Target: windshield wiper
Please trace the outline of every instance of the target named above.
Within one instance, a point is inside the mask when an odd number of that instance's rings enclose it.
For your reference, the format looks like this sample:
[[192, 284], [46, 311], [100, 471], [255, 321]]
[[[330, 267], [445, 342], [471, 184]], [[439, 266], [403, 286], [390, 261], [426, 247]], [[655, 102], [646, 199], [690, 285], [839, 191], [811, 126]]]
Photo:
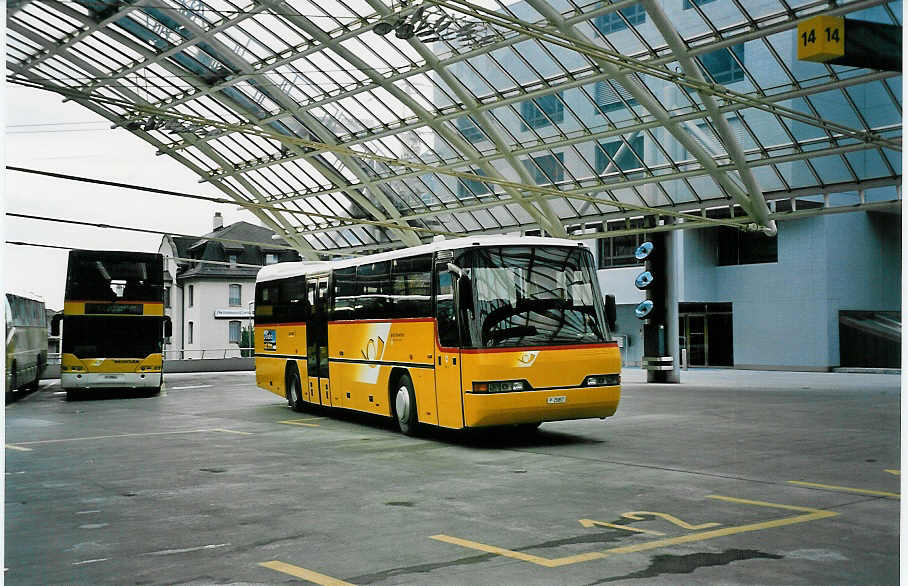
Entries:
[[487, 343], [491, 343], [494, 344], [502, 340], [509, 338], [522, 337], [536, 335], [539, 331], [533, 326], [522, 325], [494, 331], [489, 333]]

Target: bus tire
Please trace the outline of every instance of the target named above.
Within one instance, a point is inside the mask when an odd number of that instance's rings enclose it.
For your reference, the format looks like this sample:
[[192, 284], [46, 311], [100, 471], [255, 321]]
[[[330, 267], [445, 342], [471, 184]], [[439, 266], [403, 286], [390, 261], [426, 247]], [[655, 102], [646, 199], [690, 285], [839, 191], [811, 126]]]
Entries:
[[288, 403], [292, 410], [299, 412], [304, 411], [305, 403], [302, 396], [302, 389], [300, 377], [298, 370], [295, 365], [290, 365], [287, 370], [285, 385], [285, 391]]
[[412, 381], [408, 374], [402, 374], [394, 387], [392, 399], [392, 404], [394, 413], [398, 426], [403, 434], [410, 436], [416, 435], [418, 430], [418, 413], [414, 389]]

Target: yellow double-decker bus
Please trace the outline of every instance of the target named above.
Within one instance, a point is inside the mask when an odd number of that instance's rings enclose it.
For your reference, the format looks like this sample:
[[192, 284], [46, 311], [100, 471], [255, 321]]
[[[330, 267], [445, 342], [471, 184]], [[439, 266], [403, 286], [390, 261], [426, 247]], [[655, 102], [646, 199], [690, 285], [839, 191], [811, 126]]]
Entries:
[[417, 247], [346, 260], [276, 264], [265, 267], [257, 275], [255, 315], [255, 357], [257, 386], [286, 398], [293, 409], [304, 410], [308, 404], [347, 409], [394, 417], [404, 434], [412, 434], [423, 424], [455, 429], [513, 425], [531, 429], [546, 421], [612, 416], [620, 399], [620, 354], [609, 332], [614, 326], [614, 298], [602, 299], [591, 252], [582, 244], [568, 240], [534, 237], [485, 236], [441, 241]]
[[91, 389], [112, 388], [146, 389], [154, 393], [159, 392], [163, 383], [162, 337], [170, 335], [170, 318], [164, 315], [163, 298], [163, 256], [159, 254], [115, 251], [72, 250], [69, 255], [63, 314], [55, 316], [51, 333], [58, 335], [62, 321], [61, 384], [69, 399]]

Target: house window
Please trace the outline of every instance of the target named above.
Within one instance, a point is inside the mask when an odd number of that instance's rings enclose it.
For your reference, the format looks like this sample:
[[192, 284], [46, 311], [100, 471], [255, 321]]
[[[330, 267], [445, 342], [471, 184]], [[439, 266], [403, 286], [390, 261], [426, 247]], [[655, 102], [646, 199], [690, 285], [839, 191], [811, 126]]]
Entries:
[[721, 266], [766, 263], [774, 263], [778, 261], [778, 238], [767, 236], [760, 232], [745, 232], [736, 228], [724, 227], [717, 227], [716, 231], [717, 235], [717, 263]]
[[603, 36], [615, 32], [628, 28], [628, 23], [635, 25], [643, 24], [646, 20], [646, 12], [642, 4], [635, 4], [621, 10], [600, 15], [595, 18], [595, 26]]
[[241, 300], [241, 284], [229, 284], [229, 306], [240, 306], [242, 301]]
[[564, 169], [563, 165], [564, 157], [564, 153], [558, 153], [555, 155], [544, 155], [523, 160], [523, 163], [528, 171], [533, 177], [536, 184], [556, 183], [564, 180]]
[[193, 344], [194, 332], [194, 323], [190, 321], [189, 323], [188, 321], [187, 336], [187, 343], [189, 344]]
[[235, 266], [237, 264], [238, 260], [238, 255], [236, 254], [231, 254], [229, 255], [228, 256], [228, 261], [231, 266]]
[[472, 143], [474, 143], [485, 140], [485, 136], [473, 119], [469, 117], [461, 117], [456, 120], [456, 127], [466, 139]]
[[165, 308], [171, 308], [171, 287], [165, 287], [163, 294], [163, 303]]
[[562, 92], [539, 97], [527, 101], [521, 102], [521, 115], [524, 121], [523, 130], [530, 128], [539, 128], [564, 121], [564, 105], [561, 99]]
[[[465, 178], [458, 178], [458, 197], [462, 199], [472, 196], [478, 196], [488, 194], [492, 192], [491, 185], [477, 180]], [[481, 169], [470, 169], [471, 173], [481, 176], [486, 176], [486, 173]]]
[[683, 0], [683, 5], [682, 3], [683, 10], [688, 10], [692, 8], [696, 5], [697, 6], [701, 6], [712, 2], [715, 0]]
[[[645, 234], [632, 234], [616, 237], [598, 239], [598, 268], [603, 269], [608, 268], [643, 265], [646, 261], [637, 260], [634, 255], [635, 249], [647, 239]], [[643, 228], [643, 218], [636, 218], [626, 221], [622, 220], [607, 222], [606, 231], [612, 231]]]
[[189, 285], [188, 290], [188, 300], [187, 305], [191, 308], [194, 304], [194, 287], [193, 285]]
[[233, 320], [228, 322], [228, 343], [236, 344], [240, 344], [241, 338], [241, 322], [237, 320]]
[[[595, 168], [597, 174], [602, 174], [607, 171], [614, 172], [618, 170], [625, 172], [642, 168], [642, 162], [644, 151], [643, 136], [638, 134], [625, 141], [616, 141], [600, 143], [595, 153]], [[614, 165], [610, 166], [613, 161]]]
[[708, 74], [716, 83], [727, 84], [743, 80], [744, 78], [744, 71], [740, 64], [744, 64], [744, 45], [741, 43], [736, 45], [700, 55], [699, 59], [703, 67]]
[[277, 254], [273, 253], [268, 253], [266, 254], [265, 255], [265, 260], [264, 264], [267, 265], [276, 264], [278, 261]]
[[594, 92], [594, 98], [599, 114], [603, 113], [610, 112], [637, 105], [637, 101], [624, 86], [617, 82], [609, 81], [603, 81], [595, 83]]

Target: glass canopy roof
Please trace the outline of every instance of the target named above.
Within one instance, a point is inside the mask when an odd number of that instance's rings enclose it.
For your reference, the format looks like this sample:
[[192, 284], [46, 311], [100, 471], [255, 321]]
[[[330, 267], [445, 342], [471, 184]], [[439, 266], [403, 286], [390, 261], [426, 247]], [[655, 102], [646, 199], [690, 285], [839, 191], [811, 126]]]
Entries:
[[774, 234], [776, 220], [848, 209], [900, 208], [902, 119], [900, 73], [797, 61], [797, 24], [820, 13], [901, 25], [902, 3], [866, 0], [830, 4], [813, 0], [678, 0], [625, 1], [523, 0], [517, 2], [446, 0], [320, 0], [232, 2], [228, 0], [13, 0], [7, 4], [7, 81], [59, 92], [113, 121], [116, 132], [132, 132], [248, 208], [309, 258], [418, 244], [438, 235], [539, 231], [553, 236], [583, 238], [639, 231], [663, 222], [637, 220], [661, 218], [671, 228], [723, 223]]

